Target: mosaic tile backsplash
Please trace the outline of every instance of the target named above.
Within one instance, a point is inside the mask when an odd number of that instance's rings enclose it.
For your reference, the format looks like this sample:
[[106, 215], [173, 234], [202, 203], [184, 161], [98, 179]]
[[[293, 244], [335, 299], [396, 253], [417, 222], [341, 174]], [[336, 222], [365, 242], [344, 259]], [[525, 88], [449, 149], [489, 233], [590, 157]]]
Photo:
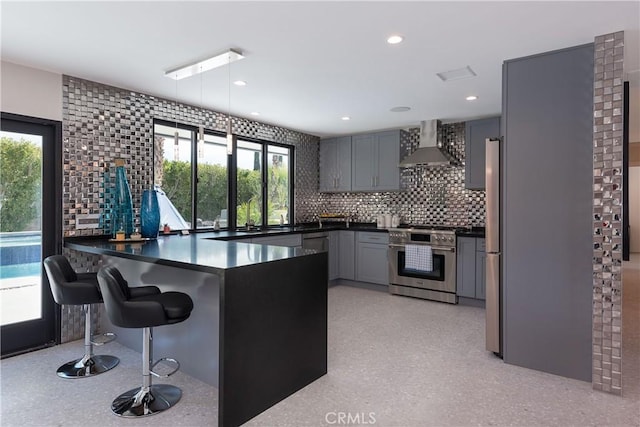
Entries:
[[592, 335], [593, 357], [592, 383], [594, 389], [621, 395], [622, 391], [621, 361], [622, 329], [622, 190], [623, 166], [622, 158], [623, 142], [623, 75], [624, 31], [595, 37], [594, 101], [594, 121], [593, 142], [594, 168], [593, 185], [594, 193], [593, 216], [594, 243], [593, 268], [593, 331]]
[[[484, 226], [485, 218], [485, 192], [464, 189], [464, 166], [448, 167], [436, 167], [416, 166], [409, 168], [401, 169], [401, 191], [372, 193], [323, 193], [318, 196], [320, 201], [311, 219], [316, 220], [319, 213], [347, 213], [355, 220], [363, 222], [374, 222], [377, 215], [384, 213], [398, 214], [403, 223], [454, 226]], [[465, 122], [441, 125], [440, 138], [456, 158], [464, 159]], [[419, 143], [419, 128], [401, 132], [401, 156], [405, 156], [416, 149]]]

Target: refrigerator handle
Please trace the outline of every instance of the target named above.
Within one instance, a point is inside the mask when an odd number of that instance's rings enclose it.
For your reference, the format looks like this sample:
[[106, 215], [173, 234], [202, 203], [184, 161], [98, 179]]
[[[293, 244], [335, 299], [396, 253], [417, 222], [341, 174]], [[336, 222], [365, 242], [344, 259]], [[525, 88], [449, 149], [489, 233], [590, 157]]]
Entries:
[[485, 312], [486, 320], [486, 350], [490, 351], [497, 354], [501, 354], [500, 319], [500, 254], [486, 254], [486, 289], [485, 293], [486, 301], [486, 308]]
[[486, 232], [486, 249], [487, 253], [496, 253], [500, 252], [499, 236], [500, 188], [500, 139], [487, 138], [485, 148], [486, 159], [485, 180], [486, 202], [486, 220], [485, 224]]

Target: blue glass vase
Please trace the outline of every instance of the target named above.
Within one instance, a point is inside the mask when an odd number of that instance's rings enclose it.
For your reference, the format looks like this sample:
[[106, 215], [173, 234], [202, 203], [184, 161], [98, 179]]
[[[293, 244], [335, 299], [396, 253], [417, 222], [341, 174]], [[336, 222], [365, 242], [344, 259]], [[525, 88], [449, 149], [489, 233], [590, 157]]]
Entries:
[[128, 182], [126, 177], [126, 173], [123, 165], [118, 165], [116, 169], [115, 190], [115, 212], [111, 219], [116, 218], [121, 222], [116, 228], [122, 228], [125, 232], [126, 236], [130, 236], [134, 229], [133, 220], [134, 220], [132, 199]]
[[140, 213], [141, 233], [142, 237], [147, 238], [156, 238], [159, 231], [160, 219], [159, 205], [156, 190], [144, 190], [142, 196]]

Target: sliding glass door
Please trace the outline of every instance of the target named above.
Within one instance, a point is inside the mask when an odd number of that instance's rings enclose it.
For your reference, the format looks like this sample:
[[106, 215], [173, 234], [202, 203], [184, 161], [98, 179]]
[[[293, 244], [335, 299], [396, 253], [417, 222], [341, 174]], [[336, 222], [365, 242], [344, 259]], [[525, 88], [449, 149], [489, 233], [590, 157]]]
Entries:
[[61, 127], [59, 122], [55, 122], [13, 115], [2, 114], [0, 138], [0, 323], [2, 356], [8, 355], [47, 345], [55, 342], [57, 329], [57, 312], [42, 265], [43, 258], [59, 251], [60, 221], [60, 141]]

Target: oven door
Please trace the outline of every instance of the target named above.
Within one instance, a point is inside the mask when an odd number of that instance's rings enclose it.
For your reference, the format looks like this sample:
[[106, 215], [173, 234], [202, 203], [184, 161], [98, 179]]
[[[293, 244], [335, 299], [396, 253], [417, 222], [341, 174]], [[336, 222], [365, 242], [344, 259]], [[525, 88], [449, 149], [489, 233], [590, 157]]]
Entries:
[[389, 261], [390, 283], [392, 284], [455, 293], [456, 291], [456, 257], [455, 248], [444, 248], [432, 246], [433, 269], [429, 272], [407, 269], [405, 266], [405, 245], [390, 244], [389, 249]]

